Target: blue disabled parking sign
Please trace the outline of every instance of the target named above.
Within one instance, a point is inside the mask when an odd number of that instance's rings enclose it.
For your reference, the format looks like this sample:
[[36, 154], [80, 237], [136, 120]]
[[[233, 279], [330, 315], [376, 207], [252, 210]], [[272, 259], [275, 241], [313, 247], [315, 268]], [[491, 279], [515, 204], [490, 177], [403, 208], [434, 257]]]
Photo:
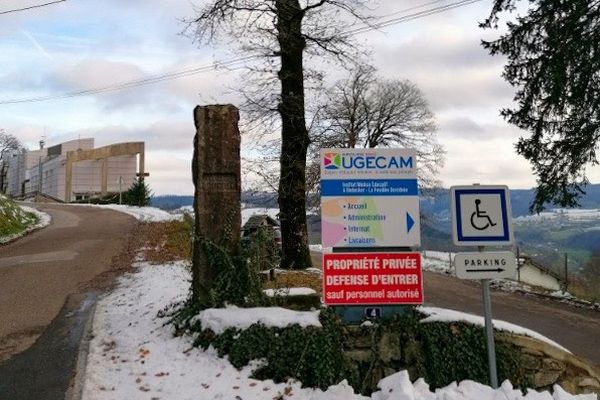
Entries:
[[453, 243], [458, 246], [504, 246], [511, 245], [513, 241], [509, 190], [507, 186], [492, 186], [474, 185], [472, 186], [456, 186], [450, 187]]

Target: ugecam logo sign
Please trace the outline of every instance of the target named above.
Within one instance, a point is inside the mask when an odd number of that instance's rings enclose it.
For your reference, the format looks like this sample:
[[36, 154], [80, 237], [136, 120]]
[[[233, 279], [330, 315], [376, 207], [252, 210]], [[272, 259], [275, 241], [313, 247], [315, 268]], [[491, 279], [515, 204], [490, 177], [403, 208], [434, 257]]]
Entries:
[[332, 148], [321, 150], [321, 179], [392, 179], [396, 178], [401, 179], [416, 179], [417, 164], [416, 151], [412, 149], [349, 149]]
[[413, 157], [411, 156], [396, 155], [384, 156], [360, 155], [350, 154], [344, 155], [337, 153], [325, 153], [323, 157], [323, 162], [324, 168], [328, 170], [351, 169], [356, 169], [381, 170], [413, 168]]
[[341, 165], [341, 158], [339, 154], [340, 153], [325, 153], [323, 156], [323, 165], [325, 169], [330, 170], [335, 170], [340, 169]]

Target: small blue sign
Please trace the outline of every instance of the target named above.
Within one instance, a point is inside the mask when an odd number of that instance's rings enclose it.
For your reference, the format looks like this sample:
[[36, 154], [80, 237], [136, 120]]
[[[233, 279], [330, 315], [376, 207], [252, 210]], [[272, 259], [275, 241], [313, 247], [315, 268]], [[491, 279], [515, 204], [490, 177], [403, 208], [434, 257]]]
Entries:
[[414, 196], [418, 196], [418, 185], [416, 179], [323, 179], [321, 182], [321, 196]]

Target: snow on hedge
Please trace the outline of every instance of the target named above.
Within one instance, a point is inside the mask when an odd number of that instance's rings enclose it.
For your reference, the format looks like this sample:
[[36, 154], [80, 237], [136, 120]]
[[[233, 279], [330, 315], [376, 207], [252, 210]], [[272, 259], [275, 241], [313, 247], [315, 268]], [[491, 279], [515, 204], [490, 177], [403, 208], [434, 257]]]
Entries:
[[320, 327], [322, 326], [319, 320], [319, 311], [297, 311], [276, 307], [239, 308], [235, 306], [229, 306], [226, 308], [214, 308], [203, 310], [191, 322], [200, 321], [203, 329], [210, 329], [219, 335], [229, 328], [247, 329], [252, 325], [259, 323], [268, 327], [274, 327], [283, 328], [295, 324], [305, 327], [312, 326]]
[[[416, 309], [429, 316], [421, 321], [422, 323], [435, 322], [451, 322], [460, 321], [469, 323], [474, 325], [483, 326], [485, 325], [484, 318], [480, 316], [452, 310], [434, 307], [419, 307]], [[505, 321], [493, 319], [493, 325], [495, 329], [521, 335], [528, 336], [547, 343], [564, 351], [570, 353], [570, 351], [548, 338], [532, 330]]]
[[267, 289], [263, 290], [266, 296], [270, 297], [281, 296], [301, 296], [314, 295], [318, 292], [311, 288], [301, 287], [293, 287], [291, 288], [287, 288]]

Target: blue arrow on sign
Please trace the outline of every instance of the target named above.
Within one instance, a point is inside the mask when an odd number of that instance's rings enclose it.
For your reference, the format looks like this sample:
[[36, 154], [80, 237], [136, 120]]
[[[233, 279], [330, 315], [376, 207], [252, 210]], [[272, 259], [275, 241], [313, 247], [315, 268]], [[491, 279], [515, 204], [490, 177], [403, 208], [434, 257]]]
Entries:
[[407, 233], [409, 233], [413, 226], [414, 226], [415, 222], [408, 212], [406, 213], [407, 229]]

